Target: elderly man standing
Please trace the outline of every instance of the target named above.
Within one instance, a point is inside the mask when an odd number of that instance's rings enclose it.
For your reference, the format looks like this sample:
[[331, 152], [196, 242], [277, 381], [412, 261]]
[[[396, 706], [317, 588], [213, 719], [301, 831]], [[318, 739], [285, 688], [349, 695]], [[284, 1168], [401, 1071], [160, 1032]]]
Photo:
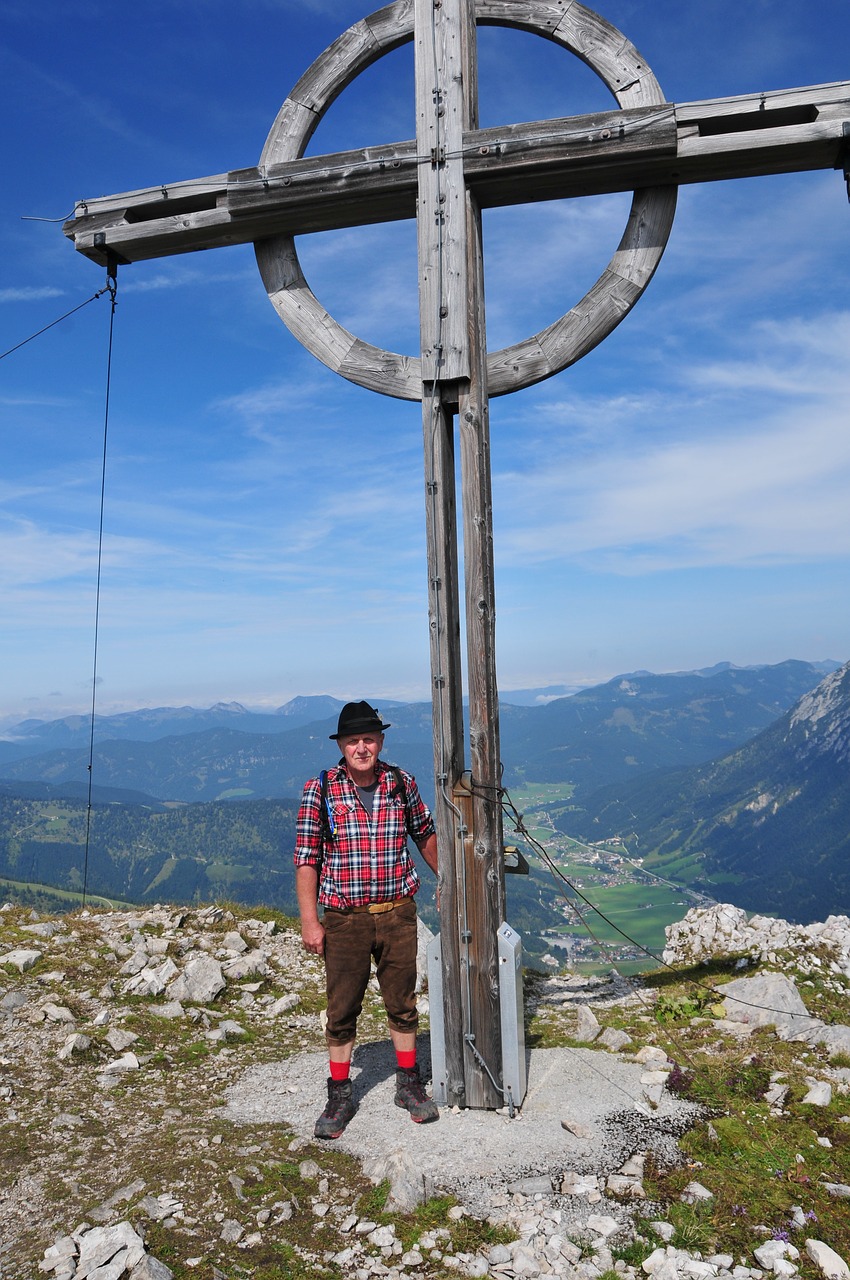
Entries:
[[[437, 873], [437, 841], [432, 817], [422, 801], [413, 776], [380, 760], [386, 728], [377, 710], [363, 701], [345, 704], [340, 714], [335, 738], [342, 754], [338, 765], [305, 784], [298, 817], [295, 855], [296, 885], [305, 950], [324, 956], [327, 988], [328, 1101], [314, 1128], [316, 1138], [338, 1138], [355, 1113], [349, 1074], [357, 1024], [374, 957], [397, 1063], [395, 1103], [419, 1123], [438, 1119], [438, 1107], [425, 1093], [416, 1060], [417, 1009], [415, 1000], [417, 929], [414, 895], [421, 884], [406, 842], [410, 835], [430, 868]], [[320, 920], [318, 904], [325, 909]]]

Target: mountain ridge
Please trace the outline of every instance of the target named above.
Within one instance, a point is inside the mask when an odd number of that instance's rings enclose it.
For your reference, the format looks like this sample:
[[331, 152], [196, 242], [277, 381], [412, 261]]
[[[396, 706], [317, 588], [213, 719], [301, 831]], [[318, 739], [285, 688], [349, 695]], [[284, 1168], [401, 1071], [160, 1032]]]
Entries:
[[[757, 734], [820, 680], [816, 665], [790, 659], [783, 663], [752, 669], [726, 669], [710, 675], [692, 674], [625, 676], [540, 706], [503, 705], [501, 709], [502, 757], [509, 786], [525, 780], [568, 783], [584, 790], [660, 767], [705, 761]], [[337, 718], [335, 713], [306, 722], [274, 724], [274, 732], [253, 733], [221, 724], [148, 739], [100, 739], [95, 743], [94, 775], [101, 785], [146, 792], [163, 801], [215, 800], [232, 794], [279, 798], [299, 793], [304, 780], [327, 765]], [[386, 758], [402, 764], [417, 776], [424, 793], [432, 794], [433, 734], [430, 703], [383, 704], [392, 714], [393, 728], [386, 745]], [[60, 783], [87, 780], [89, 753], [87, 745], [63, 746], [22, 755], [34, 748], [0, 743], [0, 780]]]
[[850, 717], [850, 666], [850, 662], [827, 677], [773, 724], [740, 748], [707, 764], [676, 770], [618, 788], [606, 785], [556, 821], [560, 828], [598, 840], [619, 835], [633, 852], [639, 850], [648, 868], [668, 870], [717, 893], [718, 886], [734, 884], [737, 904], [802, 922], [848, 907], [850, 900]]

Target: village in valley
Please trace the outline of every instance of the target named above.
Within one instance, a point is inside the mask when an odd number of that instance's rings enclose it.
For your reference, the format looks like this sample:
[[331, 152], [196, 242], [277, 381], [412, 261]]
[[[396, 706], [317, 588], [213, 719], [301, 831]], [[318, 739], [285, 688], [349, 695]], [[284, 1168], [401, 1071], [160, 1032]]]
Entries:
[[[524, 944], [531, 955], [541, 946], [535, 962], [551, 970], [564, 968], [587, 972], [616, 968], [632, 973], [653, 967], [664, 946], [666, 927], [681, 918], [690, 907], [709, 904], [714, 900], [644, 869], [642, 858], [631, 856], [625, 840], [617, 834], [589, 843], [560, 831], [554, 820], [568, 810], [571, 787], [560, 784], [527, 784], [511, 793], [515, 806], [522, 811], [524, 826], [536, 847], [523, 845], [538, 902], [551, 922], [542, 926], [537, 938], [524, 937]], [[507, 876], [509, 908], [520, 876]], [[506, 820], [506, 842], [513, 838]]]

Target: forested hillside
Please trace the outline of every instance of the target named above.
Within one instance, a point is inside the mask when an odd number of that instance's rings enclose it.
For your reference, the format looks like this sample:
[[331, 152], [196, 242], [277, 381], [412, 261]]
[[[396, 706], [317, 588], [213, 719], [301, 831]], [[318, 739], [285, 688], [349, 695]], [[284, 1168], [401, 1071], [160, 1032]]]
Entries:
[[131, 902], [203, 902], [225, 897], [251, 905], [262, 902], [293, 914], [296, 908], [291, 867], [297, 804], [293, 801], [268, 800], [179, 806], [159, 811], [136, 805], [96, 805], [92, 811], [87, 870], [85, 866], [86, 806], [69, 801], [26, 800], [12, 796], [0, 796], [0, 875], [24, 883], [39, 883], [80, 891], [86, 874], [88, 893]]
[[555, 820], [561, 829], [588, 839], [623, 838], [633, 856], [643, 856], [646, 866], [673, 877], [703, 884], [711, 894], [755, 911], [775, 913], [803, 924], [833, 914], [850, 914], [850, 668], [849, 664], [832, 674], [773, 725], [742, 748], [710, 764], [646, 778], [624, 786], [603, 788]]

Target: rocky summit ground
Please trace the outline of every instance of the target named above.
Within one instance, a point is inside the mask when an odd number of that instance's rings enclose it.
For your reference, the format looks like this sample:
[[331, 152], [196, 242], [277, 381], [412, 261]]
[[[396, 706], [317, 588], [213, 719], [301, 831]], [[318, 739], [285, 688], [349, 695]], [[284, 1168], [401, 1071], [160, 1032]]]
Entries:
[[[0, 915], [0, 1280], [123, 1280], [349, 1277], [539, 1276], [752, 1280], [765, 1276], [850, 1277], [850, 921], [839, 916], [805, 931], [723, 907], [692, 913], [671, 930], [665, 966], [639, 980], [568, 973], [525, 976], [528, 1093], [515, 1113], [443, 1109], [437, 1123], [418, 1127], [393, 1102], [394, 1066], [377, 992], [369, 992], [352, 1072], [358, 1114], [338, 1142], [319, 1143], [311, 1135], [324, 1095], [323, 978], [320, 961], [305, 955], [294, 923], [269, 912], [159, 906], [134, 912], [86, 911], [44, 918], [7, 903]], [[428, 1036], [422, 1031], [419, 1059], [428, 1071]]]

